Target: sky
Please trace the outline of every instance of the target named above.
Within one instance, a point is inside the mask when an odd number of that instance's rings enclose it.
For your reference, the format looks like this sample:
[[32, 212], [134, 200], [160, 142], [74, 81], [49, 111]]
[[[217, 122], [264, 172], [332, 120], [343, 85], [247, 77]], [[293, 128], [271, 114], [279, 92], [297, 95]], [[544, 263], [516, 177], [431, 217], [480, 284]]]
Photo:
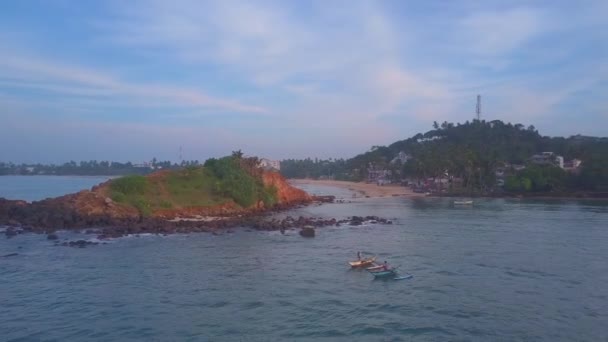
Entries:
[[608, 128], [608, 1], [493, 1], [408, 1], [404, 0], [234, 1], [175, 0], [121, 1], [22, 0], [0, 2], [0, 161], [58, 163], [83, 160], [146, 161], [153, 159], [179, 161], [180, 145], [183, 159], [199, 160], [226, 155], [240, 148], [245, 154], [276, 159], [316, 157], [348, 158], [379, 145], [385, 145], [431, 129], [433, 121], [463, 122], [474, 119], [477, 93], [482, 97], [482, 119], [534, 125], [542, 134], [553, 136], [588, 135], [607, 136]]

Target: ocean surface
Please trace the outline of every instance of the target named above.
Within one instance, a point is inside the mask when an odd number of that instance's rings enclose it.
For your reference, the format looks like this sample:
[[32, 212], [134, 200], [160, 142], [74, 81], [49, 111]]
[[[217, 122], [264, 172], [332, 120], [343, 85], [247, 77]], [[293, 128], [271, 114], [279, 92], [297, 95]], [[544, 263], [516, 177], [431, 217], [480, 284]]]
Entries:
[[106, 181], [113, 177], [109, 176], [28, 176], [10, 175], [8, 176], [0, 176], [0, 198], [4, 197], [8, 199], [17, 200], [36, 201], [51, 197], [55, 197], [80, 191], [80, 190], [89, 189], [93, 186]]
[[[11, 239], [0, 238], [0, 255], [18, 252], [18, 256], [0, 258], [0, 341], [429, 341], [608, 341], [608, 207], [603, 202], [490, 200], [476, 199], [473, 206], [453, 206], [451, 199], [411, 199], [390, 197], [378, 199], [357, 199], [350, 203], [313, 206], [281, 214], [342, 218], [354, 215], [376, 215], [395, 220], [393, 225], [346, 226], [318, 229], [316, 238], [304, 239], [293, 230], [285, 234], [235, 229], [233, 233], [127, 237], [83, 249], [54, 246], [41, 235], [21, 235]], [[0, 178], [0, 197], [36, 199], [93, 185], [79, 177], [49, 178]], [[415, 277], [408, 280], [373, 280], [368, 272], [348, 269], [347, 261], [355, 259], [356, 251], [373, 254]], [[308, 186], [306, 190], [320, 194], [334, 194], [351, 201], [352, 194], [346, 190]], [[60, 232], [60, 238], [94, 238], [84, 234]], [[37, 186], [24, 192], [24, 182]]]

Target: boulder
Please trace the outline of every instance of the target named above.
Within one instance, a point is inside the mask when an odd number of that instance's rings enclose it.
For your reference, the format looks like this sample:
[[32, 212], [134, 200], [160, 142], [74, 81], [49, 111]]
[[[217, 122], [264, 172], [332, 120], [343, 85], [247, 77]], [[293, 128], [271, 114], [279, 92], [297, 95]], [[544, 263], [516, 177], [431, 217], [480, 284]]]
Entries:
[[9, 227], [5, 232], [5, 236], [8, 238], [10, 238], [17, 235], [19, 233], [13, 227]]
[[49, 240], [57, 240], [58, 238], [57, 234], [53, 233], [49, 234], [47, 236], [48, 241]]
[[315, 237], [315, 229], [312, 227], [308, 227], [308, 226], [302, 228], [299, 233], [302, 237]]

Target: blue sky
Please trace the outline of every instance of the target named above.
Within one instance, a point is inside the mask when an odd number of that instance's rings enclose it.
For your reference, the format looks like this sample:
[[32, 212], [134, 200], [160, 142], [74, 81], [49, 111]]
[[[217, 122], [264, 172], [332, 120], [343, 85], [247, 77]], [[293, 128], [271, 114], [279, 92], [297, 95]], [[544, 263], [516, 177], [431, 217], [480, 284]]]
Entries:
[[186, 159], [204, 159], [242, 149], [245, 153], [278, 159], [312, 157], [350, 157], [377, 145], [384, 145], [430, 129], [433, 121], [463, 122], [474, 117], [476, 93], [482, 95], [482, 118], [533, 124], [545, 135], [608, 135], [608, 2], [604, 1], [236, 1], [66, 1], [25, 1], [0, 1], [0, 160], [18, 162], [62, 162], [70, 160], [148, 160], [152, 158], [177, 160], [180, 146]]

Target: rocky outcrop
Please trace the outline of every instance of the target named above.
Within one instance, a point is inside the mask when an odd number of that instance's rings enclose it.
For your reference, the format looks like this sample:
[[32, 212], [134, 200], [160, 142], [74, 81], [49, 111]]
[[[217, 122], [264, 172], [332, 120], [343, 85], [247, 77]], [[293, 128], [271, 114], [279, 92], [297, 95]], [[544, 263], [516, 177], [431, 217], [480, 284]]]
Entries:
[[299, 233], [302, 237], [315, 237], [315, 229], [312, 227], [308, 226], [303, 228], [302, 228]]
[[[215, 206], [184, 207], [182, 201], [179, 208], [161, 209], [157, 206], [144, 214], [132, 205], [111, 200], [110, 181], [97, 185], [91, 189], [72, 194], [31, 203], [9, 200], [0, 198], [0, 228], [8, 239], [29, 232], [46, 234], [48, 240], [59, 246], [82, 248], [99, 244], [96, 240], [89, 240], [62, 241], [56, 231], [70, 229], [90, 235], [96, 235], [100, 240], [128, 235], [138, 236], [144, 233], [164, 235], [179, 233], [208, 232], [218, 235], [237, 227], [246, 227], [262, 231], [279, 231], [284, 234], [289, 230], [297, 230], [302, 237], [314, 237], [318, 228], [332, 226], [372, 224], [390, 224], [391, 221], [373, 216], [361, 217], [353, 217], [346, 219], [293, 217], [289, 216], [279, 219], [263, 214], [308, 204], [313, 201], [322, 202], [332, 202], [336, 199], [332, 196], [321, 196], [313, 198], [302, 190], [291, 186], [278, 172], [261, 171], [254, 176], [260, 177], [265, 187], [271, 187], [276, 190], [276, 201], [271, 204], [260, 201], [248, 207], [242, 207], [229, 198], [216, 198], [215, 203], [223, 203]], [[146, 201], [172, 200], [172, 194], [165, 189], [167, 177], [172, 171], [163, 171], [148, 176], [148, 184], [153, 183], [157, 186], [154, 192], [141, 194]]]
[[273, 172], [265, 171], [262, 175], [263, 182], [266, 187], [272, 187], [276, 188], [277, 192], [277, 198], [279, 204], [293, 204], [308, 203], [312, 201], [312, 197], [302, 190], [298, 188], [292, 186], [286, 181], [284, 177], [277, 172]]
[[[150, 213], [148, 218], [144, 218], [138, 209], [129, 205], [114, 202], [110, 197], [110, 181], [96, 186], [89, 190], [84, 190], [77, 193], [30, 203], [22, 201], [13, 201], [0, 198], [0, 225], [4, 224], [13, 227], [32, 227], [39, 230], [45, 227], [51, 234], [54, 230], [79, 228], [129, 225], [133, 222], [141, 222], [145, 219], [167, 219], [203, 216], [231, 217], [252, 215], [271, 210], [281, 210], [291, 208], [298, 205], [310, 203], [312, 199], [307, 193], [288, 184], [286, 180], [277, 172], [264, 171], [261, 175], [265, 186], [276, 188], [277, 202], [272, 208], [263, 202], [248, 208], [244, 208], [231, 201], [219, 205], [200, 207], [195, 206], [171, 209], [158, 209]], [[157, 180], [167, 176], [168, 170], [147, 176], [152, 180]], [[7, 238], [17, 235], [19, 231], [12, 228], [5, 231]]]

